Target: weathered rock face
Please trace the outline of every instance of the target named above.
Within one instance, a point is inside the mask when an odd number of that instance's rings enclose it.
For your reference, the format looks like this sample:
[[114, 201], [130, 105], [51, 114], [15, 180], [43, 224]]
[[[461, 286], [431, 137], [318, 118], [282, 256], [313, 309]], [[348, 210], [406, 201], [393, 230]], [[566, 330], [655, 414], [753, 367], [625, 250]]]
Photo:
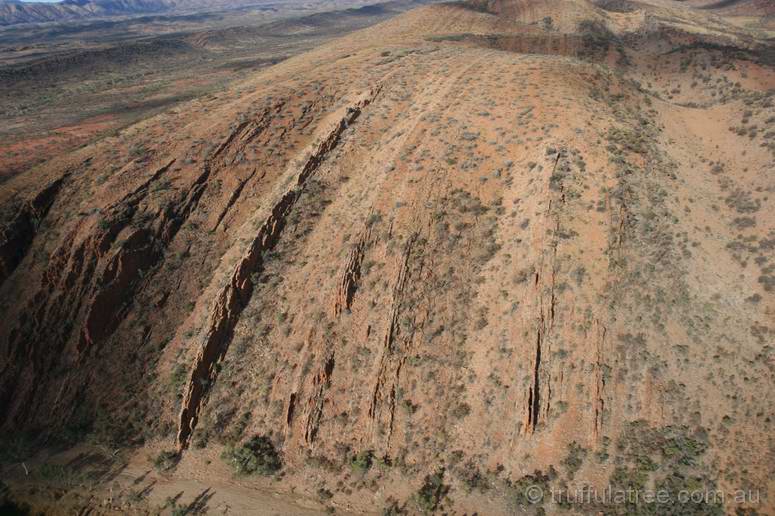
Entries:
[[[773, 266], [772, 179], [775, 70], [750, 54], [768, 43], [706, 28], [643, 19], [644, 4], [610, 18], [587, 2], [573, 11], [596, 16], [582, 26], [554, 14], [552, 27], [503, 30], [512, 19], [449, 4], [424, 8], [271, 68], [217, 98], [199, 100], [11, 181], [0, 201], [11, 208], [2, 235], [0, 402], [3, 430], [101, 439], [123, 447], [159, 440], [188, 454], [262, 435], [271, 439], [291, 472], [285, 482], [320, 481], [356, 511], [393, 498], [412, 509], [411, 493], [441, 467], [447, 507], [507, 514], [524, 501], [524, 485], [663, 486], [672, 493], [684, 488], [773, 488], [772, 408], [759, 394], [775, 388]], [[353, 459], [379, 487], [377, 495], [351, 474]], [[644, 510], [603, 504], [574, 506], [579, 512]], [[675, 510], [734, 510], [735, 505], [687, 503]], [[650, 39], [653, 31], [673, 31], [677, 41]], [[600, 33], [612, 40], [590, 52]]]
[[290, 164], [287, 179], [288, 189], [272, 204], [270, 214], [264, 221], [248, 250], [238, 263], [230, 281], [217, 296], [204, 339], [204, 344], [197, 358], [184, 396], [177, 437], [179, 448], [187, 448], [209, 387], [217, 378], [217, 366], [224, 358], [242, 311], [250, 301], [254, 288], [255, 277], [262, 274], [264, 256], [272, 251], [280, 238], [294, 206], [300, 197], [306, 182], [314, 175], [321, 163], [339, 142], [343, 131], [356, 120], [364, 106], [369, 104], [375, 92], [371, 92], [354, 104], [345, 108], [341, 118], [320, 136], [320, 141], [313, 144], [312, 149], [304, 153], [306, 157], [298, 171], [296, 162]]

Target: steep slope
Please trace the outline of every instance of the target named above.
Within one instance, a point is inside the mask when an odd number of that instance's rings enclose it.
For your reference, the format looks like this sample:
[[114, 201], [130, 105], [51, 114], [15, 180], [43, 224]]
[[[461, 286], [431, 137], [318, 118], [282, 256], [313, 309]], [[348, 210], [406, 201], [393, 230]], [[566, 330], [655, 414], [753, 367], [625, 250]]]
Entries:
[[[12, 180], [0, 192], [3, 209], [0, 398], [3, 432], [26, 432], [45, 444], [91, 440], [146, 453], [173, 448], [183, 453], [177, 477], [209, 479], [223, 474], [215, 458], [223, 447], [262, 435], [278, 450], [284, 464], [282, 485], [357, 513], [382, 508], [501, 514], [570, 508], [579, 513], [713, 513], [773, 510], [773, 413], [768, 398], [775, 387], [772, 188], [775, 73], [770, 45], [715, 16], [665, 5], [634, 4], [626, 10], [582, 2], [518, 2], [426, 6], [273, 67], [217, 97], [200, 99]], [[669, 501], [550, 499], [548, 492], [582, 486], [664, 490]], [[27, 486], [18, 469], [3, 472], [13, 485]], [[544, 500], [531, 499], [530, 484], [547, 490]], [[681, 499], [681, 491], [727, 495]]]

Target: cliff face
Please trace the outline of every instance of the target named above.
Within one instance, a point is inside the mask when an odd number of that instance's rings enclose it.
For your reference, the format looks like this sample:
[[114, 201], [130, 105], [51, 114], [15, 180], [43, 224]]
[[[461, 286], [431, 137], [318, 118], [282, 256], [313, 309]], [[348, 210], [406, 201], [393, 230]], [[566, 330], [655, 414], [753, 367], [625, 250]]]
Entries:
[[[186, 458], [258, 435], [271, 439], [288, 471], [285, 481], [311, 491], [324, 486], [339, 506], [363, 511], [393, 499], [410, 510], [425, 476], [441, 472], [439, 504], [458, 511], [509, 512], [518, 504], [536, 511], [520, 494], [525, 485], [663, 486], [673, 494], [682, 489], [773, 488], [772, 408], [766, 395], [774, 386], [772, 170], [775, 72], [766, 59], [767, 45], [731, 26], [717, 32], [702, 16], [654, 21], [652, 5], [614, 13], [583, 3], [572, 11], [595, 13], [588, 21], [553, 17], [553, 24], [531, 25], [462, 5], [428, 6], [273, 67], [221, 95], [188, 104], [3, 184], [0, 393], [3, 432], [27, 431], [48, 441], [94, 439], [120, 447], [159, 445], [180, 450]], [[733, 503], [686, 503], [679, 510], [734, 511]], [[643, 506], [581, 505], [578, 511], [637, 511]], [[361, 477], [351, 469], [369, 458]]]

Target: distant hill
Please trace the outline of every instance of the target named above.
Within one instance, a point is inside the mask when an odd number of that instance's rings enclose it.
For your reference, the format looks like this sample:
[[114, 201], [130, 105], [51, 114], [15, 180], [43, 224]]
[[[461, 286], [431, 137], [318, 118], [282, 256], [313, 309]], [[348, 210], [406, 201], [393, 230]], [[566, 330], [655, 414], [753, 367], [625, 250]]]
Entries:
[[65, 0], [61, 2], [24, 2], [16, 0], [0, 0], [0, 26], [29, 23], [69, 21], [81, 19], [156, 13], [175, 11], [199, 11], [206, 10], [239, 8], [247, 6], [263, 4], [263, 8], [274, 9], [271, 4], [257, 0]]
[[26, 2], [0, 0], [0, 25], [70, 20], [88, 17], [121, 15], [137, 13], [150, 13], [170, 10], [176, 3], [168, 0], [92, 0], [88, 1], [74, 0], [68, 0], [58, 3]]
[[689, 3], [704, 10], [718, 11], [724, 14], [730, 15], [753, 16], [771, 16], [775, 15], [775, 3], [771, 0], [693, 0]]

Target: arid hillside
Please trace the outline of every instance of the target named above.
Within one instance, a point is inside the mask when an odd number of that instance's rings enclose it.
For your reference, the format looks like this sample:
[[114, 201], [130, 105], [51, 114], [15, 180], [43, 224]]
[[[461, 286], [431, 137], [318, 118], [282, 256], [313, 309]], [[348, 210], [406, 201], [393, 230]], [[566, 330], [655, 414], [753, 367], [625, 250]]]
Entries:
[[[2, 476], [8, 500], [51, 512], [88, 508], [99, 514], [185, 510], [245, 514], [288, 513], [611, 514], [771, 514], [775, 509], [775, 347], [775, 177], [775, 57], [765, 29], [747, 27], [684, 1], [474, 0], [424, 6], [258, 72], [215, 95], [194, 100], [8, 180], [0, 192], [3, 228], [0, 239], [0, 422], [5, 442]], [[604, 489], [665, 493], [661, 500], [604, 498]], [[585, 485], [602, 493], [591, 500], [561, 494]]]

